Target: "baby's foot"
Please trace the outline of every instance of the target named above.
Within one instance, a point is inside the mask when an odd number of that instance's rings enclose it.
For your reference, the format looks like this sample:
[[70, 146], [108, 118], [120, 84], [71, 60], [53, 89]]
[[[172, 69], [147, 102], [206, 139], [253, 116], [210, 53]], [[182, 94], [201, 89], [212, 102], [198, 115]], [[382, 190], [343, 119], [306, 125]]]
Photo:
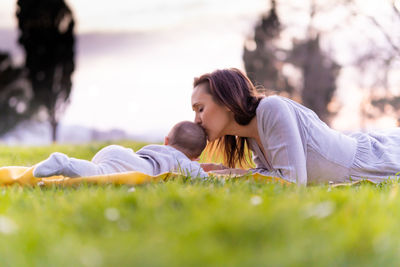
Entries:
[[37, 165], [36, 166], [33, 171], [33, 175], [36, 177], [48, 177], [62, 174], [65, 167], [69, 160], [68, 156], [62, 153], [57, 152], [50, 154], [49, 158], [41, 162]]

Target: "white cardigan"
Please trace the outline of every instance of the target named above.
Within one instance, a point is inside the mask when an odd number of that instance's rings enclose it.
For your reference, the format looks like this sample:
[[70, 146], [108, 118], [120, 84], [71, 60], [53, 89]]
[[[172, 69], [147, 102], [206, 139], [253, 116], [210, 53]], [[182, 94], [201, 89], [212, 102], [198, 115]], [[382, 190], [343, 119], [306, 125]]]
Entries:
[[357, 133], [350, 135], [346, 135], [330, 128], [311, 110], [289, 99], [278, 96], [270, 96], [261, 100], [256, 112], [259, 135], [266, 155], [264, 156], [256, 141], [251, 138], [249, 139], [250, 147], [254, 154], [253, 159], [257, 167], [253, 171], [273, 176], [277, 176], [298, 184], [317, 183], [332, 181], [337, 182], [365, 179], [380, 181], [394, 175], [400, 171], [400, 128], [395, 128], [384, 132], [368, 133]]

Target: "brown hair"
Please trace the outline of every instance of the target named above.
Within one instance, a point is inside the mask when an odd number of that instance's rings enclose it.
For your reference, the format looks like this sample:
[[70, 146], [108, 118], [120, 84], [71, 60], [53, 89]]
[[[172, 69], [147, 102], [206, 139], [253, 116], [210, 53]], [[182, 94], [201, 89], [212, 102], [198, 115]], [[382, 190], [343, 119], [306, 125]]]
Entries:
[[169, 134], [169, 144], [182, 152], [190, 158], [198, 158], [206, 146], [207, 142], [206, 134], [203, 128], [199, 125], [195, 123], [188, 121], [183, 121], [176, 124], [171, 130]]
[[[207, 73], [199, 77], [194, 79], [194, 87], [203, 83], [207, 84], [206, 91], [212, 95], [213, 99], [217, 104], [226, 106], [229, 110], [233, 112], [235, 121], [241, 125], [248, 125], [255, 116], [257, 107], [263, 96], [257, 92], [257, 90], [253, 84], [245, 74], [236, 68], [217, 70], [211, 73]], [[246, 151], [250, 156], [249, 149], [248, 138], [229, 135], [226, 135], [211, 143], [209, 147], [210, 151], [220, 149], [223, 151], [225, 164], [230, 167], [234, 167], [237, 165], [242, 166], [249, 163], [246, 157]]]

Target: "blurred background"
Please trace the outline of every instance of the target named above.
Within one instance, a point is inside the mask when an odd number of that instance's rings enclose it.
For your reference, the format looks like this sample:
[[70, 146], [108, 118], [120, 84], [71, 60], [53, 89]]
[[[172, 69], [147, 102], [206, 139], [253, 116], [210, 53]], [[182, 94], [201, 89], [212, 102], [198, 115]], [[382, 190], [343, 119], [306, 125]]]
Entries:
[[103, 0], [94, 1], [76, 0], [0, 0], [0, 142], [7, 144], [47, 144], [53, 142], [81, 142], [126, 139], [153, 142], [161, 141], [175, 123], [182, 120], [193, 120], [194, 116], [190, 102], [193, 78], [216, 69], [234, 67], [244, 70], [254, 83], [293, 99], [311, 108], [330, 126], [341, 131], [367, 130], [397, 126], [400, 121], [400, 0], [230, 0], [149, 0], [145, 1]]

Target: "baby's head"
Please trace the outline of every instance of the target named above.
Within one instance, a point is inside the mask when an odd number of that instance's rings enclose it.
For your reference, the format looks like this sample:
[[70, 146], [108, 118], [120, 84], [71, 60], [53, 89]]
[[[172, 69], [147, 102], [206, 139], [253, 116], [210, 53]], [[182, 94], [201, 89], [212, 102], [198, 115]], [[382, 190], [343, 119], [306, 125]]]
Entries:
[[203, 128], [197, 124], [189, 121], [183, 121], [176, 124], [171, 130], [168, 135], [165, 139], [165, 144], [173, 147], [185, 154], [188, 158], [192, 160], [196, 160], [200, 155], [204, 149], [206, 145], [206, 134]]

